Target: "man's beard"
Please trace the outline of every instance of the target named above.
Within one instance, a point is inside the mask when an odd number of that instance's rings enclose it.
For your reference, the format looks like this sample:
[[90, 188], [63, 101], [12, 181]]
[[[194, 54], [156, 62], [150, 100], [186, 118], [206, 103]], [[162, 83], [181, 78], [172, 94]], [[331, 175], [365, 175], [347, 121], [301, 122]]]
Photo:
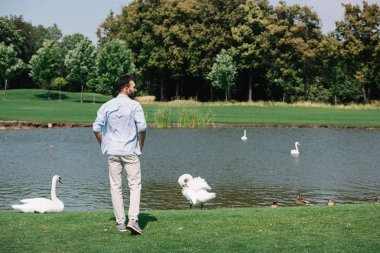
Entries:
[[133, 93], [129, 93], [128, 96], [129, 98], [134, 99], [136, 97], [137, 93], [138, 92], [131, 92]]

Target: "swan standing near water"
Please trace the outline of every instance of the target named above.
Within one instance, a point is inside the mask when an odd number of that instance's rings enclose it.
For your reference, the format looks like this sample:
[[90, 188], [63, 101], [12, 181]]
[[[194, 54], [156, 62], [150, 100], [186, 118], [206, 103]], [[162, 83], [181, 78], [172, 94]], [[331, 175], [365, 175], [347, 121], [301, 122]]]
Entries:
[[247, 141], [246, 132], [246, 130], [244, 130], [244, 134], [241, 138], [242, 141], [245, 142]]
[[19, 201], [24, 204], [16, 205], [12, 205], [11, 207], [16, 210], [26, 213], [34, 213], [34, 212], [38, 213], [59, 212], [63, 211], [64, 207], [64, 204], [57, 198], [56, 193], [56, 186], [57, 182], [63, 183], [61, 181], [61, 177], [57, 175], [56, 175], [52, 177], [51, 195], [51, 199], [43, 198], [42, 198], [23, 199]]
[[290, 154], [293, 155], [299, 155], [300, 153], [298, 149], [298, 146], [300, 146], [299, 142], [295, 142], [295, 150], [291, 150]]
[[191, 175], [187, 174], [183, 174], [185, 175], [180, 176], [178, 180], [178, 182], [182, 188], [182, 193], [185, 197], [190, 203], [190, 210], [192, 207], [192, 205], [201, 204], [201, 209], [203, 208], [203, 204], [208, 201], [216, 197], [215, 193], [208, 192], [207, 190], [211, 190], [211, 188], [204, 179], [200, 177], [195, 177], [194, 179]]

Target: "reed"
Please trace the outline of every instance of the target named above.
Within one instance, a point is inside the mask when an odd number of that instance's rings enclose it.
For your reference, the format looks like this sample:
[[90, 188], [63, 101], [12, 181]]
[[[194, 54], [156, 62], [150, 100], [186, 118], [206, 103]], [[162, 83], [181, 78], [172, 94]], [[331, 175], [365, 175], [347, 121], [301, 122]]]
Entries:
[[155, 126], [158, 128], [170, 128], [172, 124], [173, 120], [173, 113], [167, 108], [161, 108], [156, 111], [154, 115], [156, 116], [154, 118], [155, 122]]
[[154, 112], [154, 123], [157, 128], [169, 128], [175, 125], [180, 128], [197, 128], [206, 127], [213, 122], [213, 117], [211, 111], [203, 112], [201, 110], [188, 108], [187, 109], [171, 108], [160, 108]]
[[209, 124], [212, 123], [212, 116], [210, 110], [206, 113], [202, 113], [201, 111], [193, 109], [181, 109], [183, 110], [179, 111], [177, 123], [178, 123], [178, 127], [183, 128], [194, 128], [205, 127]]

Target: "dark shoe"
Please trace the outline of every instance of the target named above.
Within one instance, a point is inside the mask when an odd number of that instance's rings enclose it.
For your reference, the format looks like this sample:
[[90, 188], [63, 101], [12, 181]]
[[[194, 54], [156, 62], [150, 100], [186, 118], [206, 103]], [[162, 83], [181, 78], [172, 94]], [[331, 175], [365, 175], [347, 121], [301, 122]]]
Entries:
[[132, 233], [138, 234], [142, 234], [142, 231], [139, 226], [137, 221], [135, 220], [130, 220], [127, 225], [127, 228], [132, 231]]
[[127, 231], [126, 227], [124, 223], [120, 224], [118, 224], [116, 225], [117, 229], [121, 232], [126, 232]]

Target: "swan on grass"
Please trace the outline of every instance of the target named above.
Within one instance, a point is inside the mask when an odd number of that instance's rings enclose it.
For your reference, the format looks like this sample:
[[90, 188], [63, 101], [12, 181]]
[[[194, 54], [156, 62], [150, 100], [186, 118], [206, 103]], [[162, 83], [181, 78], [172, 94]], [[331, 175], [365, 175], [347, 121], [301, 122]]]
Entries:
[[189, 201], [190, 205], [190, 209], [191, 209], [193, 205], [200, 204], [202, 209], [204, 203], [216, 197], [215, 193], [208, 192], [207, 190], [211, 190], [211, 188], [204, 179], [200, 177], [195, 177], [194, 179], [191, 175], [187, 174], [185, 174], [179, 177], [178, 182], [182, 188], [182, 193], [185, 198]]
[[246, 142], [248, 138], [247, 138], [246, 134], [246, 130], [244, 130], [244, 134], [241, 138], [242, 141], [245, 142]]
[[24, 204], [16, 205], [12, 205], [11, 207], [16, 210], [26, 213], [42, 213], [55, 212], [59, 212], [63, 211], [64, 207], [64, 204], [57, 198], [56, 193], [56, 186], [57, 182], [63, 183], [61, 181], [61, 177], [57, 175], [56, 175], [52, 177], [51, 194], [51, 199], [43, 198], [42, 198], [23, 199], [19, 201]]
[[299, 155], [300, 153], [298, 149], [298, 146], [300, 146], [299, 142], [295, 142], [295, 149], [291, 150], [290, 154], [293, 155]]

